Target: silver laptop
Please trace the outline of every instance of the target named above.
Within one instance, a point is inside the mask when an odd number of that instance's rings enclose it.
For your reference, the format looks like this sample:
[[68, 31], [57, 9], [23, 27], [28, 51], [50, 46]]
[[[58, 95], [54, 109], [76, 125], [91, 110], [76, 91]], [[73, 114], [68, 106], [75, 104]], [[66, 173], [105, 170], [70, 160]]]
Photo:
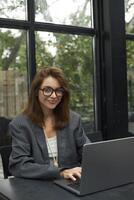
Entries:
[[82, 169], [82, 173], [81, 180], [79, 184], [77, 182], [72, 184], [72, 182], [63, 179], [55, 180], [54, 182], [58, 185], [78, 195], [82, 196], [88, 194], [93, 193], [104, 190], [119, 186], [133, 182], [134, 182], [134, 137], [130, 137], [128, 138], [124, 138], [99, 142], [91, 143], [84, 145], [83, 150]]

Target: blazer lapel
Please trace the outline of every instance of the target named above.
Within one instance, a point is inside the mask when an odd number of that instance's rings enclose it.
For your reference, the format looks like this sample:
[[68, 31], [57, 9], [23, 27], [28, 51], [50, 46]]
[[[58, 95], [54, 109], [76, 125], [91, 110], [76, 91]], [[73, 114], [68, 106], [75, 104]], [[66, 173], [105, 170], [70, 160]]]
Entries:
[[66, 156], [64, 156], [66, 152], [64, 151], [66, 151], [65, 146], [65, 139], [64, 132], [64, 128], [60, 130], [59, 130], [57, 134], [57, 141], [58, 155], [58, 160], [59, 166], [63, 164], [61, 163], [64, 163], [64, 157]]
[[45, 160], [47, 156], [48, 159], [48, 151], [46, 141], [43, 130], [42, 128], [38, 126], [34, 126], [34, 131], [36, 139], [40, 149], [41, 149], [43, 157], [44, 157]]

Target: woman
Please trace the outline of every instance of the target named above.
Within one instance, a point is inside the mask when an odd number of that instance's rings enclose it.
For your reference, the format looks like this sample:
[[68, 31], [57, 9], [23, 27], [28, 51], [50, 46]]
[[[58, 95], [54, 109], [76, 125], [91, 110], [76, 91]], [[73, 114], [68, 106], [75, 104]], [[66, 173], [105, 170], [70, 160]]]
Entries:
[[60, 68], [54, 67], [48, 67], [43, 69], [38, 73], [36, 75], [32, 83], [31, 89], [28, 101], [28, 104], [23, 113], [17, 117], [10, 123], [9, 128], [10, 133], [12, 137], [12, 152], [9, 161], [9, 169], [12, 175], [18, 177], [30, 178], [37, 179], [46, 179], [62, 177], [66, 179], [71, 179], [75, 181], [76, 179], [81, 177], [81, 166], [80, 168], [82, 153], [82, 148], [85, 143], [89, 141], [84, 132], [82, 128], [81, 123], [80, 116], [76, 113], [69, 110], [69, 92], [67, 83], [64, 76], [63, 72]]

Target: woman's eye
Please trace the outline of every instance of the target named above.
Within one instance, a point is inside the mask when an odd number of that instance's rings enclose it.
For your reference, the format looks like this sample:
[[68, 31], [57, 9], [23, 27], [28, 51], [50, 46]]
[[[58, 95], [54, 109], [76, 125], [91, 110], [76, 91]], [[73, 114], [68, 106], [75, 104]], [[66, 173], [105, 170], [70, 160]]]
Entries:
[[62, 93], [63, 92], [60, 88], [59, 90], [58, 88], [57, 93]]
[[65, 91], [63, 90], [65, 89], [61, 88], [57, 90], [59, 93], [63, 93]]
[[48, 93], [52, 91], [52, 89], [50, 88], [44, 88], [44, 92]]

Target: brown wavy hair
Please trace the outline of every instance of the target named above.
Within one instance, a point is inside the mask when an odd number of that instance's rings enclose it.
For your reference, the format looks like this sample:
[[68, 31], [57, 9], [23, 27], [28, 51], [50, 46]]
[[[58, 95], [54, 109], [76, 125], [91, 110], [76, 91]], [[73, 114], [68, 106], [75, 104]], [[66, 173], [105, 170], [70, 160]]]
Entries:
[[39, 102], [38, 95], [39, 89], [44, 79], [50, 76], [57, 79], [61, 87], [63, 87], [65, 91], [60, 103], [58, 104], [54, 110], [55, 122], [56, 120], [55, 127], [53, 127], [57, 130], [63, 128], [68, 123], [69, 119], [69, 104], [70, 94], [69, 92], [67, 80], [66, 80], [63, 72], [61, 68], [55, 67], [46, 67], [42, 69], [35, 75], [35, 76], [32, 82], [27, 105], [23, 112], [23, 114], [27, 115], [32, 121], [40, 126], [42, 126], [44, 118], [44, 115]]

